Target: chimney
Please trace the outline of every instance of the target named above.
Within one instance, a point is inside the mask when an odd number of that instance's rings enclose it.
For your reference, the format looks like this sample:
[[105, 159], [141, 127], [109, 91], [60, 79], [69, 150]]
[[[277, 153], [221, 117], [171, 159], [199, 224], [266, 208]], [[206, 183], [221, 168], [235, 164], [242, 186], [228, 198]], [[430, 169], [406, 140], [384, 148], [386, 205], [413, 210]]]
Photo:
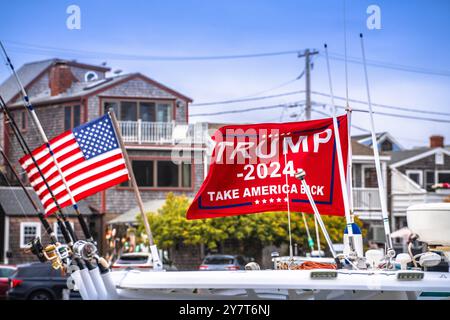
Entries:
[[49, 75], [49, 84], [51, 96], [55, 96], [60, 94], [64, 92], [72, 86], [72, 83], [77, 80], [72, 73], [69, 66], [63, 62], [57, 62], [51, 69]]
[[439, 135], [434, 135], [430, 137], [430, 148], [435, 148], [444, 147], [444, 137]]

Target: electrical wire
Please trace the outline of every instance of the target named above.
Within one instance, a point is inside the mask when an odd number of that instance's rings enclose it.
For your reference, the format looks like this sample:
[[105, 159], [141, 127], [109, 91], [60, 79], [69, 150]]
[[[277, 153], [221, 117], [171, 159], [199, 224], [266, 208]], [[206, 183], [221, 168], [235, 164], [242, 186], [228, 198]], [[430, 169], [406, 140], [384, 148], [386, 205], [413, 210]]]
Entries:
[[304, 90], [300, 90], [296, 91], [288, 92], [266, 96], [249, 98], [236, 99], [219, 101], [215, 101], [202, 103], [191, 104], [188, 106], [192, 107], [207, 106], [212, 105], [231, 104], [233, 103], [244, 102], [262, 100], [280, 97], [294, 95], [298, 94], [303, 93], [306, 91]]
[[[372, 103], [372, 105], [377, 107], [402, 111], [419, 113], [432, 114], [439, 115], [450, 116], [450, 113], [434, 111], [430, 110], [427, 108], [422, 108], [418, 109], [407, 107], [403, 107], [388, 105], [384, 104]], [[349, 99], [348, 101], [355, 103], [367, 105], [368, 103], [365, 101], [354, 99]], [[328, 94], [316, 91], [311, 91], [312, 94], [326, 97], [330, 97], [330, 95]], [[346, 98], [344, 97], [334, 96], [335, 99], [340, 100], [346, 100]]]
[[281, 108], [288, 106], [289, 107], [294, 107], [298, 106], [302, 103], [304, 103], [304, 101], [297, 101], [299, 102], [288, 103], [273, 105], [257, 107], [236, 110], [220, 111], [219, 112], [201, 113], [188, 115], [191, 117], [208, 116], [214, 116], [219, 115], [230, 114], [248, 112], [262, 110]]
[[[442, 70], [422, 68], [418, 67], [398, 64], [391, 63], [382, 61], [372, 60], [367, 60], [367, 65], [374, 67], [389, 69], [407, 72], [424, 74], [440, 76], [450, 77], [450, 70]], [[338, 53], [330, 53], [330, 59], [342, 61], [345, 61], [345, 57]], [[355, 57], [351, 57], [347, 56], [347, 61], [354, 64], [363, 64], [362, 59]], [[319, 57], [324, 58], [326, 57], [323, 54], [319, 53]]]
[[[373, 113], [376, 115], [380, 115], [394, 117], [398, 118], [416, 120], [427, 121], [445, 123], [450, 123], [450, 120], [425, 117], [412, 116], [408, 115], [397, 114], [384, 112], [374, 111]], [[369, 113], [369, 111], [364, 109], [358, 109], [352, 108], [352, 112], [356, 112]], [[324, 106], [328, 104], [326, 103], [322, 103], [312, 102], [312, 106], [313, 108], [315, 103], [316, 106]], [[346, 110], [346, 107], [341, 105], [336, 105], [337, 108]]]
[[169, 56], [147, 55], [135, 55], [116, 53], [96, 51], [92, 51], [75, 49], [70, 49], [54, 47], [23, 43], [14, 41], [4, 41], [9, 43], [11, 50], [22, 52], [27, 52], [26, 50], [32, 49], [32, 52], [37, 54], [42, 53], [47, 54], [60, 53], [75, 54], [79, 56], [90, 57], [99, 57], [97, 56], [107, 57], [114, 60], [134, 60], [157, 61], [186, 61], [209, 60], [226, 60], [237, 59], [256, 58], [297, 54], [303, 50], [291, 50], [268, 52], [251, 53], [247, 54], [217, 55], [193, 56]]

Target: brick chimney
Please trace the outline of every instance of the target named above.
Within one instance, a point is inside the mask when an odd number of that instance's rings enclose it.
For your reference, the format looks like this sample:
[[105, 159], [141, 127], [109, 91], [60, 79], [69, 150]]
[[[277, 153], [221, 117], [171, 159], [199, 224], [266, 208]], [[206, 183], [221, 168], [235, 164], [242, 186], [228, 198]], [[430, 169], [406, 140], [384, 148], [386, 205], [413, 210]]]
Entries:
[[49, 84], [51, 95], [52, 96], [58, 95], [64, 92], [72, 86], [72, 83], [77, 80], [72, 73], [69, 66], [63, 62], [57, 62], [51, 69], [49, 75]]
[[430, 148], [435, 148], [444, 147], [444, 137], [439, 135], [434, 135], [430, 137]]

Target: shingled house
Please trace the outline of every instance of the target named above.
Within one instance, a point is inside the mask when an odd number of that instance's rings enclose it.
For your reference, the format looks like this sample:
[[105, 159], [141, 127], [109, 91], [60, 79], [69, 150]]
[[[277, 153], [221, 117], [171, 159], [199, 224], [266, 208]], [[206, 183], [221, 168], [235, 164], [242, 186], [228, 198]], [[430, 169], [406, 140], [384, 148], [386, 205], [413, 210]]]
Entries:
[[[201, 137], [206, 130], [202, 124], [196, 126], [188, 124], [188, 109], [192, 99], [140, 73], [135, 73], [107, 76], [110, 68], [60, 59], [52, 59], [43, 61], [28, 63], [18, 69], [18, 73], [28, 93], [43, 127], [49, 138], [54, 137], [81, 124], [101, 116], [108, 110], [113, 110], [117, 117], [144, 202], [164, 199], [167, 193], [186, 194], [192, 198], [204, 179], [204, 168], [202, 163], [193, 163], [194, 150], [203, 150], [198, 147], [194, 148], [192, 142], [194, 136]], [[94, 217], [98, 215], [103, 217], [101, 221], [107, 221], [122, 213], [134, 208], [136, 204], [133, 192], [127, 182], [86, 199], [86, 216], [91, 221], [96, 221]], [[31, 149], [38, 147], [42, 142], [22, 103], [22, 97], [14, 80], [11, 76], [0, 87], [0, 93], [11, 109]], [[15, 137], [11, 135], [5, 119], [0, 114], [0, 143], [20, 173], [24, 171], [19, 169], [18, 160], [22, 154]], [[12, 206], [0, 203], [4, 208], [4, 214], [11, 217], [10, 222], [16, 218], [15, 212], [8, 212]], [[176, 162], [172, 161], [171, 153], [175, 145], [182, 150]], [[102, 235], [98, 240], [102, 240], [104, 231], [102, 226], [96, 226], [95, 234]], [[4, 169], [9, 182], [13, 180], [10, 171]], [[32, 212], [19, 215], [32, 218]], [[0, 240], [5, 247], [5, 237]], [[4, 255], [11, 249], [5, 248]], [[3, 236], [7, 234], [3, 229]]]

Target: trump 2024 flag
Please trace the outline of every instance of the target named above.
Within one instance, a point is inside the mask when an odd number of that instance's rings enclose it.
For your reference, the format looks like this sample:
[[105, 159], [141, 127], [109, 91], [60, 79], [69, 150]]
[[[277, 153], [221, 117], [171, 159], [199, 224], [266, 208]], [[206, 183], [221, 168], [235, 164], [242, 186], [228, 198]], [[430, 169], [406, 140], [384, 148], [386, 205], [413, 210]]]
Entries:
[[[128, 170], [109, 115], [104, 116], [65, 132], [49, 141], [50, 147], [53, 153], [75, 201], [79, 201], [91, 195], [123, 182], [129, 179]], [[72, 205], [70, 197], [48, 147], [44, 144], [36, 149], [32, 153], [38, 165], [61, 208]], [[45, 183], [30, 156], [26, 155], [18, 161], [26, 172], [31, 184], [41, 201], [47, 215], [56, 211], [57, 207]]]
[[[332, 118], [325, 119], [278, 124], [275, 123], [225, 126], [216, 131], [213, 137], [215, 143], [208, 175], [187, 212], [187, 219], [210, 218], [271, 211], [287, 211], [288, 201], [291, 211], [314, 213], [306, 194], [295, 174], [300, 168], [305, 170], [307, 181], [316, 204], [321, 214], [342, 216], [345, 214], [340, 183], [335, 139]], [[347, 165], [348, 135], [347, 115], [337, 117], [344, 165], [345, 169]]]

